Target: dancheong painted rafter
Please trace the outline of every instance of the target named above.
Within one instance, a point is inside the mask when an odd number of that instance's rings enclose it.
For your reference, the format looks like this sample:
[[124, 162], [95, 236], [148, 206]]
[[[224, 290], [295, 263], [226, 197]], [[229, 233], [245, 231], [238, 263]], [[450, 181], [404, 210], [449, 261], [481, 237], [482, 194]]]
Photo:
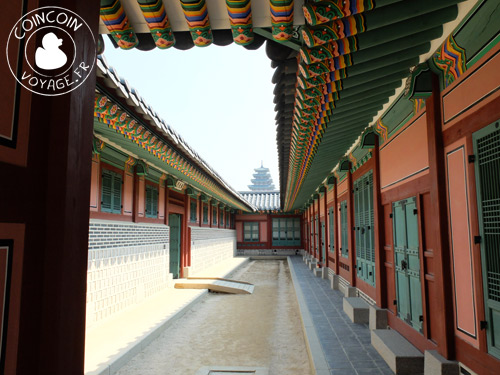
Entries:
[[[440, 54], [433, 59], [436, 69], [447, 67], [447, 58], [453, 55], [453, 41], [443, 42], [451, 30], [444, 30], [444, 25], [450, 23], [457, 25], [475, 1], [447, 0], [438, 1], [430, 0], [344, 0], [308, 1], [276, 0], [229, 0], [223, 1], [193, 0], [164, 1], [160, 0], [101, 0], [101, 33], [110, 35], [115, 45], [123, 49], [138, 48], [144, 50], [173, 47], [179, 49], [236, 43], [248, 49], [258, 48], [267, 40], [266, 51], [276, 71], [273, 78], [276, 109], [277, 139], [280, 168], [281, 205], [286, 212], [302, 208], [336, 164], [347, 152], [366, 127], [374, 125], [376, 129], [383, 129], [384, 125], [380, 117], [401, 92], [403, 84], [412, 69], [431, 55], [439, 45], [444, 44]], [[465, 70], [459, 67], [455, 69], [446, 68], [453, 77]], [[422, 100], [414, 99], [411, 105], [417, 107], [422, 106]]]

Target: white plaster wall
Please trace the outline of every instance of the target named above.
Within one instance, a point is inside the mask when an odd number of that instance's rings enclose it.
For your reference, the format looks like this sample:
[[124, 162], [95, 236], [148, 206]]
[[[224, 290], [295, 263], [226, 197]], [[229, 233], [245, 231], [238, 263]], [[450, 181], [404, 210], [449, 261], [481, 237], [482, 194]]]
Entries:
[[167, 288], [171, 279], [169, 272], [169, 227], [164, 225], [91, 220], [89, 226], [89, 242], [87, 284], [87, 328], [100, 321], [127, 308], [140, 303], [145, 299]]
[[236, 230], [227, 229], [207, 228], [191, 227], [191, 265], [189, 273], [194, 274], [205, 270], [227, 259], [234, 257], [236, 253]]

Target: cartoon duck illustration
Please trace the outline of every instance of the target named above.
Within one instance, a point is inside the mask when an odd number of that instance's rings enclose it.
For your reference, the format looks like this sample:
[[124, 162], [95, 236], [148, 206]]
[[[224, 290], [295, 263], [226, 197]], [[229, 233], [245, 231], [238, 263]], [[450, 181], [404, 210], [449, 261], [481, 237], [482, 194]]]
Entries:
[[38, 47], [35, 54], [35, 62], [38, 67], [45, 70], [54, 70], [59, 68], [63, 66], [67, 61], [67, 57], [65, 53], [58, 48], [62, 45], [62, 39], [59, 39], [53, 32], [49, 32], [43, 37], [42, 42], [42, 47]]

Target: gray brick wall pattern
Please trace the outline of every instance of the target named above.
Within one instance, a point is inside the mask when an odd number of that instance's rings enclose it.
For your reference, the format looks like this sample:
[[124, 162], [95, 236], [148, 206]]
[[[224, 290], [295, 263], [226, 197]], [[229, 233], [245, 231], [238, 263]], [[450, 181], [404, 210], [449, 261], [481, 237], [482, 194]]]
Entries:
[[90, 221], [89, 226], [89, 250], [93, 249], [132, 246], [147, 244], [169, 243], [169, 228], [164, 225], [129, 223], [120, 223], [112, 222], [108, 223], [104, 221]]
[[218, 239], [227, 238], [236, 238], [236, 231], [231, 229], [204, 228], [202, 227], [191, 227], [191, 241], [206, 240]]
[[236, 250], [236, 231], [228, 229], [207, 228], [197, 227], [191, 227], [191, 273], [195, 274], [214, 266], [219, 263], [231, 258], [234, 257]]
[[87, 284], [87, 327], [128, 307], [139, 303], [144, 299], [167, 288], [171, 279], [169, 272], [169, 226], [152, 224], [110, 222], [99, 220], [92, 220], [89, 224], [89, 242]]

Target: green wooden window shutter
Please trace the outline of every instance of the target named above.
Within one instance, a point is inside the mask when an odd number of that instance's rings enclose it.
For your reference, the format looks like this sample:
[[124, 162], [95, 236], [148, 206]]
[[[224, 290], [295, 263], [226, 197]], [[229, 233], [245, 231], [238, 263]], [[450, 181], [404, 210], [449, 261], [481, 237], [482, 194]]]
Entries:
[[473, 142], [475, 158], [475, 170], [479, 225], [479, 231], [480, 237], [474, 240], [479, 240], [481, 252], [481, 262], [483, 278], [486, 330], [488, 353], [500, 359], [500, 258], [499, 254], [500, 240], [500, 131], [500, 122], [497, 121], [473, 134]]
[[117, 214], [121, 214], [122, 200], [121, 193], [122, 195], [122, 177], [118, 174], [108, 170], [103, 170], [102, 175], [101, 205], [101, 212], [104, 212]]
[[422, 315], [422, 303], [420, 269], [419, 244], [418, 235], [418, 212], [416, 204], [416, 198], [412, 197], [398, 202], [394, 202], [392, 211], [394, 255], [397, 307], [398, 316], [418, 331], [422, 332], [422, 322], [420, 318]]
[[300, 218], [272, 218], [272, 244], [275, 246], [299, 246], [301, 242], [300, 227]]
[[224, 224], [224, 212], [225, 211], [221, 210], [219, 212], [219, 221], [221, 226], [225, 225]]
[[374, 227], [373, 200], [373, 172], [369, 171], [354, 182], [354, 192], [353, 196], [354, 200], [354, 220], [356, 255], [357, 276], [371, 285], [375, 285], [375, 278]]
[[208, 206], [205, 204], [203, 204], [203, 222], [204, 224], [208, 224], [209, 220], [208, 215]]
[[244, 222], [244, 241], [247, 242], [258, 242], [259, 240], [259, 223], [257, 222]]
[[196, 222], [197, 220], [197, 204], [196, 200], [192, 199], [190, 199], [190, 221], [192, 222]]
[[146, 185], [146, 217], [151, 218], [157, 218], [158, 216], [158, 190], [157, 188], [150, 185]]
[[348, 238], [347, 217], [347, 201], [343, 201], [340, 205], [341, 219], [341, 254], [342, 256], [347, 258], [348, 256]]
[[329, 212], [329, 248], [330, 252], [334, 252], [335, 251], [334, 234], [334, 221], [335, 217], [334, 215], [334, 211], [333, 207], [330, 207]]
[[216, 207], [212, 207], [212, 211], [213, 221], [212, 219], [213, 225], [215, 225], [217, 224], [217, 212]]

